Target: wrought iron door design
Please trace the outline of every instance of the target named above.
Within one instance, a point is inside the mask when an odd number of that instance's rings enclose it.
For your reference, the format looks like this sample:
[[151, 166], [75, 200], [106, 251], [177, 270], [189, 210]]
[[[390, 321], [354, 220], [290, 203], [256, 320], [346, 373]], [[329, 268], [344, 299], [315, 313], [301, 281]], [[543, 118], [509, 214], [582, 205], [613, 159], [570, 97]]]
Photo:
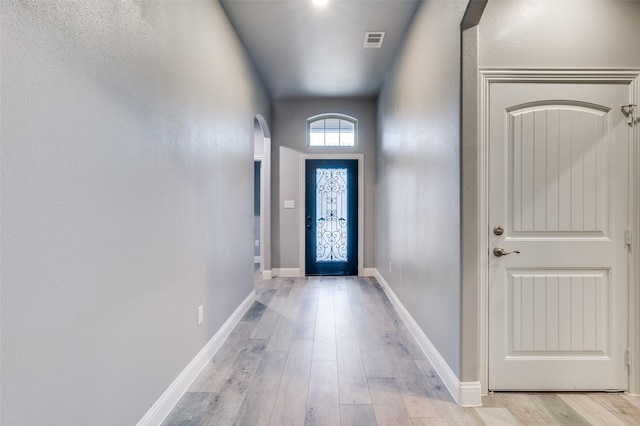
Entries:
[[357, 160], [306, 160], [306, 275], [357, 275]]

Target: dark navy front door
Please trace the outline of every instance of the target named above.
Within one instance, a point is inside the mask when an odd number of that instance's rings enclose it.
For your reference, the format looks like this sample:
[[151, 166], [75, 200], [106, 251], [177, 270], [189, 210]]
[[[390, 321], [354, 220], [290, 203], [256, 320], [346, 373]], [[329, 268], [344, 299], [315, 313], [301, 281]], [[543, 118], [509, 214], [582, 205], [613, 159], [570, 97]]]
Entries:
[[357, 160], [306, 160], [306, 204], [305, 208], [306, 244], [306, 275], [358, 275], [358, 249], [357, 244], [358, 216], [357, 212], [358, 164]]

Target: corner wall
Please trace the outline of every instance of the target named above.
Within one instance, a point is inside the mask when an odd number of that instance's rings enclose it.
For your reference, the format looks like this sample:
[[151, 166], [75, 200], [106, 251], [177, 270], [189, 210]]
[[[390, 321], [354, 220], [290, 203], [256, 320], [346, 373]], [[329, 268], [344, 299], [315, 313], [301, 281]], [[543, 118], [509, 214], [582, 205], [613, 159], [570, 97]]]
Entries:
[[[640, 53], [637, 42], [640, 37], [640, 2], [623, 0], [566, 1], [562, 0], [489, 0], [481, 18], [479, 26], [465, 31], [467, 50], [463, 61], [476, 70], [467, 69], [464, 74], [464, 127], [466, 135], [463, 142], [463, 163], [465, 167], [463, 175], [463, 232], [468, 233], [474, 243], [464, 247], [463, 254], [464, 287], [463, 302], [466, 306], [463, 315], [464, 324], [473, 324], [473, 318], [469, 313], [478, 312], [478, 275], [479, 255], [476, 241], [478, 232], [489, 232], [481, 229], [477, 219], [479, 180], [477, 164], [479, 154], [477, 149], [478, 85], [477, 68], [527, 69], [538, 68], [555, 69], [640, 68]], [[464, 380], [475, 380], [487, 366], [478, 365], [478, 351], [473, 349], [477, 347], [484, 347], [486, 342], [479, 342], [478, 329], [464, 326], [462, 361]], [[635, 388], [640, 389], [636, 374]], [[488, 383], [482, 383], [485, 390]]]
[[[1, 232], [2, 424], [93, 425], [135, 425], [253, 289], [253, 125], [256, 112], [268, 116], [270, 100], [218, 2], [55, 1], [41, 2], [1, 1], [0, 6], [2, 50], [1, 87]], [[196, 326], [196, 306], [204, 305], [204, 324]]]
[[460, 24], [468, 1], [422, 2], [417, 12], [404, 44], [383, 87], [378, 106], [378, 135], [375, 215], [376, 219], [376, 268], [455, 374], [460, 378], [461, 338], [460, 207]]

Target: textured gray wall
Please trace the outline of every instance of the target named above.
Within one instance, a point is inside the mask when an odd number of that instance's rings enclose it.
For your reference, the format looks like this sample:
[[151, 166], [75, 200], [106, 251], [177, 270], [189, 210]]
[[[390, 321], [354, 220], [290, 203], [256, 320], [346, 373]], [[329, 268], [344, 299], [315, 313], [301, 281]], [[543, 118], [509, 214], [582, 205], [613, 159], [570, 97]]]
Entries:
[[637, 42], [640, 38], [640, 2], [635, 0], [597, 0], [580, 2], [556, 0], [543, 1], [531, 0], [489, 0], [481, 20], [479, 35], [479, 67], [486, 67], [636, 67], [640, 66], [640, 52]]
[[[272, 151], [272, 252], [274, 268], [299, 268], [299, 208], [303, 207], [304, 200], [299, 200], [300, 165], [300, 153], [363, 153], [365, 166], [364, 199], [365, 204], [364, 255], [364, 267], [374, 267], [374, 201], [376, 142], [376, 103], [374, 99], [315, 99], [313, 100], [296, 100], [276, 101], [273, 106]], [[323, 113], [339, 113], [358, 118], [358, 146], [353, 148], [310, 148], [306, 146], [306, 118]], [[296, 210], [283, 208], [284, 199], [295, 199]]]
[[462, 309], [461, 314], [461, 381], [475, 381], [479, 380], [478, 359], [479, 348], [478, 293], [478, 279], [480, 271], [478, 259], [479, 230], [478, 215], [479, 208], [478, 191], [478, 99], [478, 25], [465, 30], [462, 35], [462, 92], [463, 100], [462, 111], [461, 160], [461, 189], [462, 193], [461, 206], [461, 292]]
[[[2, 51], [1, 96], [1, 228], [2, 425], [132, 425], [138, 421], [253, 289], [253, 115], [269, 113], [269, 100], [222, 10], [217, 2], [54, 1], [20, 2], [8, 0], [0, 4]], [[196, 327], [196, 306], [204, 305], [205, 322]]]
[[376, 266], [404, 305], [455, 373], [460, 374], [461, 303], [460, 278], [460, 24], [467, 1], [422, 2], [380, 96], [378, 113], [379, 135], [376, 184]]

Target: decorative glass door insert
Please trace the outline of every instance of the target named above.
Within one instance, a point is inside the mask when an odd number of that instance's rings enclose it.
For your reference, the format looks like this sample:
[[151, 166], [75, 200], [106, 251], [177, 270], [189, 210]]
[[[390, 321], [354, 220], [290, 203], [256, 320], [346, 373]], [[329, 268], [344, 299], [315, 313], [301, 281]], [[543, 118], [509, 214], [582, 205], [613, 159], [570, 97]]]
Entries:
[[347, 219], [348, 213], [347, 193], [348, 181], [347, 168], [316, 168], [316, 262], [332, 262], [347, 261], [347, 251], [348, 245], [347, 232], [349, 224]]
[[306, 165], [306, 265], [306, 275], [357, 275], [357, 160], [307, 160]]

